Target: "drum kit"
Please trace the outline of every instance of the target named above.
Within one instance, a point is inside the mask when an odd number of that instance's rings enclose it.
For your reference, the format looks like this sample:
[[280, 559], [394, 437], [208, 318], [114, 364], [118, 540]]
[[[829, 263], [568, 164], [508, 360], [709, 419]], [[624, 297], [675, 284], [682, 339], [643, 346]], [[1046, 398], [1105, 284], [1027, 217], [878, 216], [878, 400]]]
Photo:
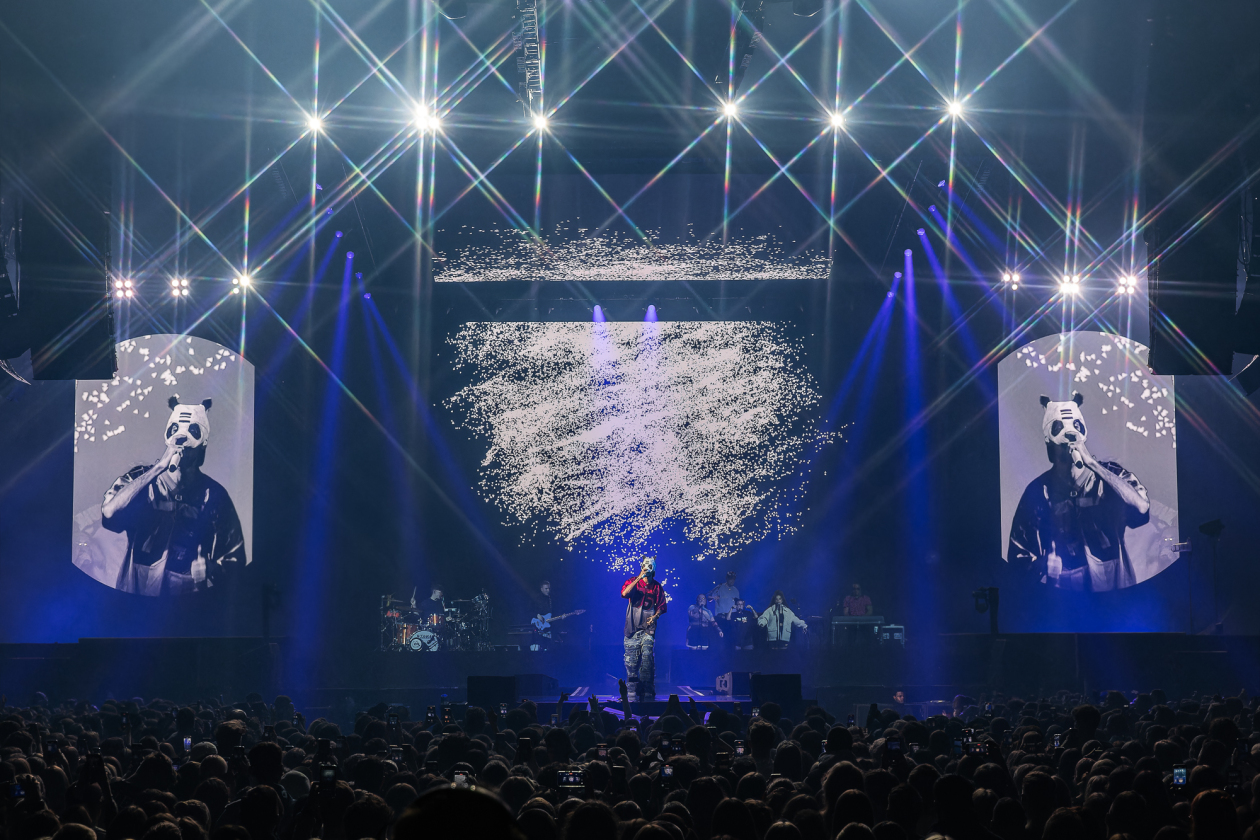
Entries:
[[439, 613], [422, 616], [409, 601], [394, 599], [391, 594], [381, 598], [381, 650], [398, 651], [480, 651], [492, 649], [490, 638], [491, 609], [489, 596], [484, 592], [472, 599], [453, 601]]

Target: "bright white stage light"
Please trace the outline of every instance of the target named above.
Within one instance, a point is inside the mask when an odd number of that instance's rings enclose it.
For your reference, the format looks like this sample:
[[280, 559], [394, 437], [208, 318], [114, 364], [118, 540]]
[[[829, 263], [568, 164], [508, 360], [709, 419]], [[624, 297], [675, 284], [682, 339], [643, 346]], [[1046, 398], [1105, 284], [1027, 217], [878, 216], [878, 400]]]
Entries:
[[951, 101], [948, 105], [948, 111], [951, 116], [955, 118], [961, 116], [963, 109], [962, 103], [959, 101]]
[[1136, 293], [1137, 289], [1137, 277], [1132, 275], [1125, 275], [1120, 278], [1118, 292], [1122, 294], [1132, 295]]
[[120, 299], [124, 297], [124, 292], [121, 290], [116, 290], [115, 294], [116, 298], [120, 298]]
[[1081, 275], [1065, 275], [1060, 282], [1060, 290], [1065, 294], [1077, 294], [1081, 289]]
[[123, 281], [124, 288], [129, 289], [133, 288], [133, 283], [131, 279], [127, 279]]
[[173, 288], [171, 292], [172, 296], [177, 297], [179, 297], [181, 293], [179, 288]]
[[728, 101], [723, 107], [723, 113], [729, 120], [738, 116], [738, 104], [734, 101]]
[[437, 114], [422, 106], [418, 106], [415, 111], [415, 123], [418, 129], [423, 132], [435, 132], [439, 130], [441, 126], [441, 121]]
[[1004, 283], [1011, 283], [1013, 280], [1013, 275], [1009, 272], [1007, 272], [1002, 275], [1002, 279]]
[[540, 114], [535, 114], [532, 120], [533, 126], [537, 131], [546, 131], [548, 127], [548, 119], [544, 114], [538, 113]]
[[115, 289], [123, 289], [123, 281], [120, 279], [116, 279], [114, 283]]
[[129, 288], [124, 290], [124, 296], [129, 299], [134, 296], [134, 291]]
[[314, 133], [318, 133], [322, 131], [323, 125], [322, 119], [316, 115], [310, 115], [307, 119], [307, 126], [310, 131]]
[[240, 287], [247, 288], [251, 285], [252, 279], [248, 273], [243, 273], [232, 280], [234, 286], [239, 285]]
[[842, 112], [836, 111], [830, 117], [830, 124], [832, 128], [838, 130], [844, 128], [844, 117]]

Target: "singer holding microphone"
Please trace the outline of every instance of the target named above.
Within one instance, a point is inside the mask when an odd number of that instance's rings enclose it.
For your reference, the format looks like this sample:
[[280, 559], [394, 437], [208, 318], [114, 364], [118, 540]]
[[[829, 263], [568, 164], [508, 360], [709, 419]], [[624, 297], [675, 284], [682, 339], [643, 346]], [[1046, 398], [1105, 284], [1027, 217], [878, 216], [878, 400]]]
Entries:
[[786, 605], [784, 595], [781, 590], [777, 590], [774, 594], [771, 604], [758, 620], [758, 625], [767, 629], [767, 644], [770, 649], [786, 649], [790, 641], [793, 624], [799, 627], [804, 631], [809, 631], [806, 623], [795, 615], [793, 611]]
[[101, 522], [105, 530], [126, 535], [127, 545], [113, 585], [120, 591], [153, 596], [189, 593], [223, 585], [246, 566], [247, 560], [239, 517], [225, 487], [202, 472], [211, 431], [208, 413], [213, 403], [208, 399], [198, 404], [184, 404], [172, 396], [168, 402], [172, 412], [166, 424], [162, 455], [152, 464], [135, 466], [116, 479], [102, 497]]
[[1085, 397], [1075, 392], [1071, 400], [1059, 402], [1042, 395], [1043, 418], [1041, 427], [1051, 468], [1034, 479], [1023, 492], [1012, 519], [1007, 559], [1011, 566], [1044, 585], [1072, 591], [1104, 591], [1132, 586], [1138, 581], [1125, 542], [1125, 529], [1141, 527], [1149, 521], [1150, 503], [1146, 489], [1134, 474], [1115, 461], [1097, 459], [1086, 446], [1088, 430], [1081, 408]]

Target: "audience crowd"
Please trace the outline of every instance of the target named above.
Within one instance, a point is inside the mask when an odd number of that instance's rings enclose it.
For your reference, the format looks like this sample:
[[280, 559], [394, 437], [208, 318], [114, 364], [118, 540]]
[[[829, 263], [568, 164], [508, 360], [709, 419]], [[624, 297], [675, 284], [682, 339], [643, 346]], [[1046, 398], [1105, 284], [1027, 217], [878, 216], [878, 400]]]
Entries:
[[672, 697], [659, 717], [633, 716], [624, 702], [605, 709], [593, 696], [584, 703], [520, 704], [513, 708], [431, 707], [422, 714], [381, 704], [343, 720], [334, 714], [307, 722], [284, 695], [270, 705], [254, 694], [241, 703], [144, 701], [50, 702], [38, 695], [29, 706], [0, 708], [0, 822], [5, 840], [334, 840], [502, 837], [524, 840], [906, 840], [931, 837], [1019, 840], [1260, 840], [1260, 711], [1247, 695], [1169, 700], [1159, 691], [1132, 695], [956, 698], [950, 711], [921, 720], [873, 705], [861, 715], [837, 717], [818, 706], [796, 708], [794, 721], [775, 703], [761, 705], [756, 716]]

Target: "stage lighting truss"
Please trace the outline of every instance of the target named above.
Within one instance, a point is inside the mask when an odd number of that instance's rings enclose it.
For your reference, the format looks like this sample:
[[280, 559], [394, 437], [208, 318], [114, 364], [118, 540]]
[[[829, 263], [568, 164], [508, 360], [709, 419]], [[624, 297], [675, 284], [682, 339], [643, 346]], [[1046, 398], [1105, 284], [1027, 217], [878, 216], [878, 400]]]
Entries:
[[1078, 274], [1071, 275], [1065, 275], [1060, 281], [1059, 287], [1061, 292], [1065, 295], [1076, 295], [1082, 290], [1082, 277]]
[[1007, 271], [1002, 276], [1002, 281], [1005, 287], [1012, 289], [1017, 289], [1021, 281], [1021, 276], [1017, 273]]
[[542, 57], [539, 33], [539, 0], [516, 0], [516, 23], [513, 36], [518, 76], [518, 98], [527, 120], [536, 121], [535, 115], [543, 113], [542, 68]]
[[1121, 295], [1134, 295], [1137, 291], [1138, 278], [1133, 275], [1124, 275], [1119, 278], [1118, 284], [1117, 293]]
[[[718, 94], [725, 100], [728, 95], [733, 97], [737, 93], [754, 54], [761, 41], [765, 20], [764, 0], [742, 0], [735, 35], [735, 62], [734, 75], [729, 78], [727, 72], [730, 68], [724, 67], [722, 72], [716, 73], [714, 81]], [[729, 103], [725, 110], [728, 117], [734, 116]], [[727, 54], [725, 48], [721, 54]]]

